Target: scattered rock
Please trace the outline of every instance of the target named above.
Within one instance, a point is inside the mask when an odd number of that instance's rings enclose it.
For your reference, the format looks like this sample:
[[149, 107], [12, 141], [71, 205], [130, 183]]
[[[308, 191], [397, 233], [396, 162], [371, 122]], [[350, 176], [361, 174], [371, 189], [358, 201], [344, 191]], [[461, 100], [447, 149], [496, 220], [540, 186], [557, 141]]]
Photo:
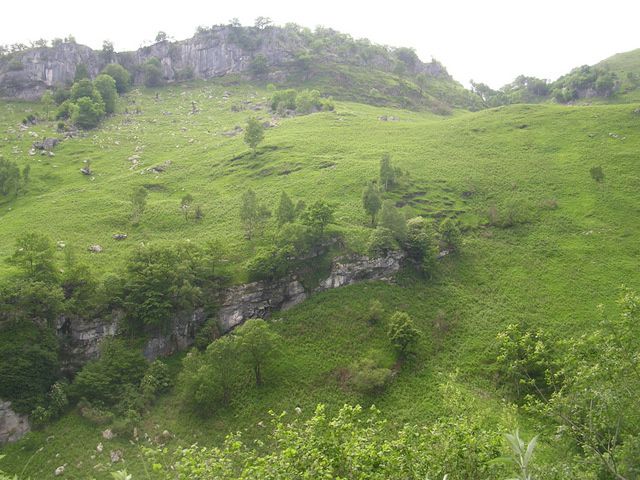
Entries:
[[30, 156], [35, 156], [36, 154], [36, 150], [33, 148], [31, 148], [28, 153], [29, 153]]
[[168, 160], [162, 163], [162, 164], [150, 167], [146, 169], [145, 168], [145, 172], [154, 173], [161, 173], [165, 171], [172, 164], [171, 160]]
[[99, 453], [102, 453], [103, 451], [103, 445], [101, 441], [96, 447], [96, 451]]
[[441, 251], [440, 251], [437, 256], [438, 259], [440, 259], [450, 254], [451, 252], [450, 250], [446, 249]]
[[223, 132], [222, 131], [222, 135], [232, 137], [230, 136], [235, 136], [243, 132], [243, 128], [239, 126], [235, 126], [234, 129]]
[[111, 440], [114, 436], [114, 435], [111, 429], [107, 429], [102, 432], [102, 436], [104, 439]]
[[115, 240], [123, 240], [127, 239], [128, 235], [127, 234], [120, 233], [112, 235], [112, 238]]
[[398, 121], [399, 119], [398, 117], [392, 116], [383, 115], [378, 117], [378, 120], [386, 122], [388, 121], [392, 122], [394, 121]]
[[104, 250], [103, 249], [100, 245], [96, 244], [89, 246], [88, 249], [91, 253], [100, 253]]
[[57, 476], [63, 475], [65, 470], [65, 466], [63, 465], [58, 467], [55, 470], [54, 475]]
[[51, 150], [59, 143], [59, 139], [55, 138], [45, 138], [43, 141], [39, 142], [34, 142], [32, 146], [36, 149], [41, 150], [46, 150], [50, 151]]
[[121, 461], [122, 459], [122, 451], [118, 450], [116, 450], [110, 452], [110, 457], [111, 463], [116, 463]]
[[66, 243], [63, 241], [57, 241], [56, 244], [57, 248], [60, 249], [64, 249], [66, 247]]
[[80, 171], [83, 175], [90, 176], [92, 175], [92, 171], [90, 167], [89, 166], [85, 166], [80, 169]]
[[22, 415], [15, 412], [11, 409], [11, 402], [7, 402], [0, 400], [0, 445], [11, 442], [14, 442], [19, 440], [30, 431], [30, 427], [27, 415]]
[[171, 433], [167, 430], [165, 430], [162, 432], [162, 436], [164, 439], [168, 439], [172, 437]]

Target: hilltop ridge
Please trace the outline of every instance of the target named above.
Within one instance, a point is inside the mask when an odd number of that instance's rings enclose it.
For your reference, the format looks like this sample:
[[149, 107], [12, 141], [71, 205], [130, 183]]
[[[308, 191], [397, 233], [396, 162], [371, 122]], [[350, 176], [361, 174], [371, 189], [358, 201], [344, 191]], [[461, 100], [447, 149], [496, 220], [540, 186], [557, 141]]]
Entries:
[[392, 105], [414, 108], [431, 108], [439, 102], [449, 107], [473, 108], [477, 102], [473, 95], [452, 78], [442, 64], [435, 60], [424, 63], [412, 49], [376, 45], [365, 39], [354, 40], [351, 36], [326, 28], [318, 28], [314, 31], [291, 24], [284, 27], [271, 26], [251, 27], [236, 25], [218, 25], [208, 28], [200, 27], [191, 39], [171, 41], [162, 36], [155, 44], [130, 52], [98, 51], [72, 41], [54, 41], [53, 45], [21, 50], [0, 56], [0, 97], [37, 100], [47, 88], [72, 84], [77, 66], [84, 65], [93, 78], [109, 63], [119, 63], [131, 72], [136, 85], [143, 83], [144, 63], [154, 58], [159, 60], [163, 81], [169, 83], [184, 80], [237, 76], [237, 80], [249, 80], [286, 86], [320, 84], [325, 92], [344, 99], [353, 99], [375, 105]]

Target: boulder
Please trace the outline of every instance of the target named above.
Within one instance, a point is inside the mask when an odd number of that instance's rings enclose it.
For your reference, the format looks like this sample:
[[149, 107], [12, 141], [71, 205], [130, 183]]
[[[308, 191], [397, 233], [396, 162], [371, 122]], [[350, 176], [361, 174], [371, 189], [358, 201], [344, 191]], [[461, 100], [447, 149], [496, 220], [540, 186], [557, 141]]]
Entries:
[[30, 426], [28, 416], [19, 414], [12, 410], [11, 406], [11, 402], [0, 400], [0, 445], [7, 443], [14, 442], [20, 439], [30, 431]]

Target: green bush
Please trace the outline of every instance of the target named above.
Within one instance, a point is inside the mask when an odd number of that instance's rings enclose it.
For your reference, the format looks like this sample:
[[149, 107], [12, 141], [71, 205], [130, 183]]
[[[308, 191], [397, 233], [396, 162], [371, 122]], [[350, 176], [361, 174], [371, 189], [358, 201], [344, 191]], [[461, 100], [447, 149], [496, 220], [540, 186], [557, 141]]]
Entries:
[[262, 247], [258, 252], [246, 265], [250, 281], [269, 281], [284, 277], [290, 272], [293, 260], [293, 248], [290, 246], [282, 247]]
[[53, 331], [47, 328], [39, 327], [29, 322], [9, 322], [0, 327], [0, 398], [11, 401], [14, 409], [21, 413], [29, 413], [37, 406], [46, 404], [47, 394], [58, 377], [59, 372], [58, 343]]
[[80, 128], [85, 129], [91, 129], [97, 127], [105, 114], [105, 106], [103, 100], [94, 100], [88, 97], [80, 97], [71, 109], [71, 121]]
[[15, 163], [0, 157], [0, 196], [4, 197], [15, 196], [18, 192], [20, 185], [20, 171], [18, 167]]
[[371, 395], [381, 393], [389, 383], [392, 377], [392, 370], [379, 366], [377, 362], [370, 358], [364, 358], [354, 363], [350, 368], [350, 374], [349, 385], [355, 391], [362, 394]]
[[296, 102], [297, 92], [292, 89], [275, 91], [271, 98], [271, 108], [273, 111], [286, 110], [296, 110]]
[[108, 75], [114, 79], [116, 84], [116, 89], [119, 94], [122, 94], [129, 90], [131, 83], [131, 75], [125, 68], [118, 64], [113, 63], [108, 65], [103, 69], [102, 74]]
[[163, 84], [163, 75], [160, 61], [156, 58], [152, 56], [143, 66], [144, 84], [148, 87], [157, 87]]
[[104, 74], [99, 74], [93, 82], [96, 89], [99, 93], [104, 103], [104, 110], [107, 115], [115, 113], [115, 111], [118, 94], [116, 86], [116, 82], [111, 76]]
[[387, 255], [391, 252], [399, 249], [398, 244], [394, 237], [393, 233], [390, 229], [383, 227], [378, 227], [372, 231], [369, 238], [368, 251], [369, 255], [373, 257], [382, 257]]
[[114, 405], [120, 401], [127, 390], [132, 386], [138, 386], [147, 368], [147, 362], [139, 351], [129, 348], [123, 341], [115, 339], [108, 339], [101, 342], [99, 358], [86, 364], [76, 376], [70, 388], [73, 398], [78, 399], [84, 398], [91, 402], [100, 402], [106, 405]]

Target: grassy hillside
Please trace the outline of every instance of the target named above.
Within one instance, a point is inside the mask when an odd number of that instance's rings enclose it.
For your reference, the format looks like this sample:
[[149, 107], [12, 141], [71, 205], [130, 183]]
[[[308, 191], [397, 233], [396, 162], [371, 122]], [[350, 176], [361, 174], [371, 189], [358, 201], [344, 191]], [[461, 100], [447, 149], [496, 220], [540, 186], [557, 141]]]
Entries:
[[[275, 228], [270, 226], [262, 237], [251, 243], [244, 241], [238, 213], [241, 193], [249, 186], [273, 208], [282, 189], [296, 199], [326, 198], [336, 204], [337, 231], [344, 233], [348, 249], [363, 252], [370, 230], [361, 203], [362, 186], [377, 175], [380, 156], [389, 151], [395, 164], [408, 173], [391, 196], [408, 216], [456, 217], [466, 229], [461, 253], [441, 260], [432, 280], [422, 280], [405, 271], [395, 284], [363, 284], [324, 293], [275, 318], [273, 326], [284, 338], [277, 364], [269, 370], [267, 385], [260, 391], [246, 386], [229, 407], [203, 420], [182, 410], [175, 394], [166, 395], [145, 418], [143, 429], [153, 438], [166, 429], [173, 435], [169, 446], [218, 442], [227, 432], [245, 429], [258, 438], [268, 411], [291, 410], [298, 405], [306, 415], [320, 401], [334, 410], [345, 402], [374, 402], [392, 422], [427, 422], [450, 411], [441, 387], [454, 372], [454, 384], [464, 392], [466, 404], [483, 415], [488, 425], [521, 426], [528, 432], [542, 432], [542, 462], [564, 458], [568, 446], [556, 442], [553, 432], [525, 413], [506, 407], [493, 375], [496, 334], [515, 321], [544, 327], [555, 337], [575, 336], [595, 328], [597, 303], [610, 310], [620, 284], [639, 289], [640, 220], [636, 214], [640, 115], [633, 113], [638, 105], [561, 106], [557, 105], [518, 105], [445, 117], [338, 101], [336, 111], [276, 120], [253, 159], [239, 136], [224, 136], [253, 113], [267, 119], [265, 109], [232, 112], [232, 108], [260, 108], [269, 93], [247, 86], [226, 87], [208, 83], [157, 90], [132, 92], [122, 103], [120, 112], [100, 129], [62, 143], [51, 158], [27, 155], [35, 131], [40, 137], [52, 135], [52, 124], [43, 123], [21, 132], [17, 124], [29, 112], [43, 107], [21, 103], [4, 103], [0, 109], [2, 134], [1, 155], [22, 165], [32, 165], [29, 193], [0, 207], [0, 258], [10, 256], [17, 233], [35, 229], [78, 248], [78, 255], [99, 273], [117, 272], [136, 245], [185, 239], [198, 243], [217, 238], [227, 246], [234, 280], [244, 280], [243, 264], [257, 245], [270, 243]], [[67, 463], [65, 478], [108, 478], [109, 450], [122, 449], [128, 470], [143, 479], [145, 467], [136, 446], [123, 439], [103, 441], [99, 429], [72, 412], [51, 426], [3, 449], [5, 469], [37, 478], [52, 478], [55, 467]], [[373, 354], [389, 366], [394, 360], [382, 326], [370, 327], [364, 316], [371, 298], [381, 299], [388, 310], [406, 309], [424, 333], [414, 362], [401, 371], [387, 391], [376, 398], [361, 397], [343, 387], [338, 373], [356, 359]], [[128, 197], [134, 185], [149, 189], [148, 207], [138, 228], [130, 226]], [[517, 208], [521, 222], [510, 229], [488, 226], [487, 211]], [[191, 193], [206, 215], [201, 223], [185, 222], [178, 205], [184, 193]], [[598, 185], [590, 177], [589, 168], [601, 164], [607, 179]], [[85, 159], [91, 160], [92, 178], [79, 173]], [[163, 173], [148, 173], [144, 169], [170, 161]], [[86, 247], [98, 242], [105, 252], [91, 255]], [[127, 232], [128, 240], [115, 243], [112, 233]], [[132, 111], [140, 107], [141, 115], [124, 115], [124, 107]], [[141, 164], [134, 168], [129, 158], [139, 154]], [[102, 440], [106, 450], [99, 455], [93, 449]], [[200, 112], [190, 114], [194, 100]], [[13, 271], [3, 266], [3, 278]], [[171, 360], [177, 370], [180, 358]]]

